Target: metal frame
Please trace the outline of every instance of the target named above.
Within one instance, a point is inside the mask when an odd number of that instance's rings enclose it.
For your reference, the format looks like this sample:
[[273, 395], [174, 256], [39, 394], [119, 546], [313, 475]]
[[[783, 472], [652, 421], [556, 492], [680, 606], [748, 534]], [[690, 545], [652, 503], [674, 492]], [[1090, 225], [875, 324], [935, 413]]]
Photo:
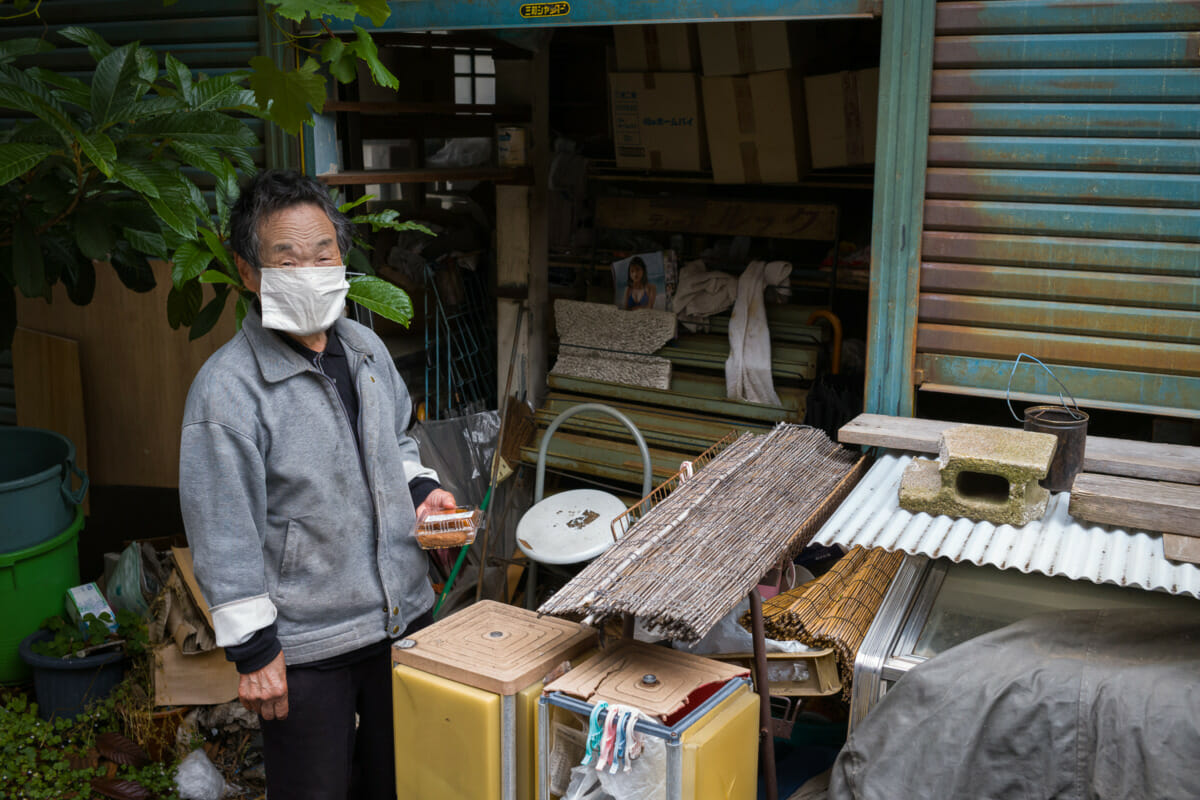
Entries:
[[[744, 678], [732, 678], [719, 690], [672, 727], [645, 719], [639, 719], [634, 730], [665, 740], [667, 747], [666, 800], [683, 800], [682, 781], [683, 776], [682, 753], [682, 736], [690, 727], [731, 696], [739, 687], [750, 685], [750, 679]], [[594, 705], [559, 692], [553, 692], [539, 698], [538, 720], [538, 800], [550, 800], [549, 781], [549, 732], [550, 726], [549, 707], [553, 705], [589, 718]], [[611, 712], [606, 709], [601, 715], [601, 721]]]

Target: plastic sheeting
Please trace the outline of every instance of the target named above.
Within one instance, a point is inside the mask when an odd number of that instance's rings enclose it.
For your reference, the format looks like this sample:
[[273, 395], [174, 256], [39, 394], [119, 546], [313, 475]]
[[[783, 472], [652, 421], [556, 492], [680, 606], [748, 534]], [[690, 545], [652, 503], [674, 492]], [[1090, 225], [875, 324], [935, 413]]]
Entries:
[[[479, 507], [488, 491], [491, 466], [500, 426], [500, 415], [495, 410], [446, 419], [422, 421], [408, 432], [418, 444], [423, 465], [437, 471], [443, 488], [452, 493], [460, 506]], [[508, 558], [516, 548], [516, 524], [530, 503], [530, 491], [521, 478], [522, 471], [499, 485], [490, 517], [489, 554]], [[471, 547], [471, 551], [438, 618], [474, 601], [483, 542], [482, 531]], [[504, 568], [489, 568], [485, 581], [483, 597], [500, 599], [505, 579]], [[446, 574], [439, 574], [438, 581], [445, 580]], [[450, 550], [456, 556], [458, 551]]]
[[1039, 615], [959, 645], [910, 670], [854, 731], [833, 768], [829, 800], [902, 800], [912, 798], [1054, 798], [1065, 800], [1100, 798], [1200, 798], [1200, 696], [1195, 678], [1200, 672], [1200, 614], [1187, 620], [1149, 617], [1144, 610], [1098, 610]]

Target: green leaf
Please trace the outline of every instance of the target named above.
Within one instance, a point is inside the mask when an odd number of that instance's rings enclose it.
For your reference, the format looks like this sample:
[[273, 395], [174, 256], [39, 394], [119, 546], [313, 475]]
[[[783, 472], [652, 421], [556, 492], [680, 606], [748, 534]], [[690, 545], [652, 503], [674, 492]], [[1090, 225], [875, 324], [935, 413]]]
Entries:
[[12, 258], [13, 271], [17, 286], [26, 297], [39, 297], [43, 295], [46, 287], [44, 261], [39, 241], [34, 229], [22, 219], [18, 219], [13, 229]]
[[135, 250], [166, 261], [168, 257], [168, 248], [161, 234], [124, 227], [122, 231], [122, 236]]
[[209, 250], [226, 269], [232, 274], [236, 273], [236, 268], [233, 260], [226, 245], [215, 232], [207, 228], [200, 228], [199, 233], [204, 240]]
[[203, 291], [201, 285], [195, 282], [191, 282], [181, 287], [172, 287], [167, 297], [167, 308], [168, 322], [173, 329], [177, 329], [181, 326], [191, 326], [200, 310], [203, 300]]
[[91, 89], [87, 84], [77, 78], [41, 68], [31, 68], [27, 71], [34, 79], [57, 88], [52, 92], [60, 101], [70, 103], [82, 109], [90, 109], [91, 97]]
[[410, 296], [398, 287], [380, 278], [371, 276], [349, 278], [350, 287], [347, 298], [359, 304], [377, 314], [407, 327], [411, 321], [413, 312]]
[[167, 95], [156, 95], [154, 96], [143, 96], [130, 108], [129, 115], [130, 121], [136, 121], [162, 115], [186, 110], [186, 105], [178, 97]]
[[0, 63], [9, 63], [22, 56], [44, 53], [54, 49], [52, 44], [42, 39], [36, 38], [18, 38], [0, 42]]
[[357, 76], [357, 58], [352, 52], [348, 50], [346, 45], [340, 38], [333, 38], [326, 41], [319, 50], [319, 58], [327, 64], [330, 74], [338, 81], [343, 84], [355, 82]]
[[235, 306], [235, 326], [236, 330], [240, 331], [242, 326], [243, 321], [249, 306], [245, 293], [239, 294], [237, 302]]
[[255, 101], [253, 93], [244, 86], [250, 71], [236, 71], [218, 76], [205, 78], [194, 83], [192, 106], [194, 110], [217, 110], [253, 106]]
[[159, 191], [157, 186], [140, 170], [130, 164], [115, 161], [112, 165], [112, 176], [122, 184], [135, 191], [153, 198], [159, 198]]
[[133, 250], [126, 241], [120, 240], [111, 255], [110, 262], [117, 273], [119, 278], [126, 287], [136, 292], [146, 292], [151, 290], [155, 287], [156, 283], [152, 267], [144, 255]]
[[92, 261], [81, 253], [71, 238], [59, 236], [43, 236], [42, 241], [47, 267], [53, 262], [55, 271], [61, 275], [69, 299], [76, 305], [86, 305], [92, 300], [95, 288], [95, 269]]
[[189, 104], [193, 102], [192, 74], [189, 68], [169, 53], [165, 57], [165, 66], [168, 79], [178, 88], [181, 98]]
[[81, 204], [72, 216], [72, 222], [75, 241], [81, 252], [88, 258], [99, 260], [106, 260], [114, 248], [117, 240], [115, 231], [111, 225], [111, 218], [104, 204], [99, 202]]
[[200, 283], [209, 284], [220, 284], [229, 285], [239, 289], [242, 288], [240, 283], [224, 273], [216, 270], [207, 270], [200, 275], [198, 279]]
[[85, 45], [93, 58], [98, 62], [110, 53], [113, 48], [100, 35], [90, 28], [79, 26], [71, 26], [58, 30], [59, 35], [77, 44]]
[[79, 132], [71, 119], [59, 101], [45, 85], [38, 82], [31, 76], [8, 65], [0, 65], [0, 96], [0, 107], [23, 111], [30, 113], [52, 126], [58, 133], [68, 147], [72, 145]]
[[256, 147], [259, 143], [253, 131], [241, 121], [217, 111], [185, 111], [161, 115], [135, 123], [129, 130], [129, 136], [148, 137], [155, 140], [168, 139], [177, 140], [191, 145], [215, 148]]
[[280, 70], [270, 58], [261, 56], [251, 59], [250, 64], [254, 72], [249, 81], [259, 109], [264, 112], [278, 125], [289, 133], [298, 134], [304, 123], [311, 120], [310, 104], [318, 113], [323, 108], [326, 92], [324, 79], [316, 71], [319, 65], [316, 60], [309, 58], [300, 68], [286, 72]]
[[219, 152], [212, 148], [177, 140], [171, 140], [170, 146], [180, 157], [186, 163], [211, 174], [217, 175], [222, 172], [222, 158]]
[[195, 340], [206, 334], [214, 327], [223, 311], [227, 296], [227, 292], [220, 292], [200, 311], [192, 325], [188, 340]]
[[27, 173], [43, 161], [52, 153], [56, 152], [57, 148], [40, 144], [6, 143], [0, 145], [0, 185], [6, 184]]
[[356, 272], [368, 275], [374, 275], [375, 271], [372, 266], [369, 259], [361, 249], [357, 247], [352, 247], [346, 255], [346, 266], [348, 272]]
[[363, 196], [357, 199], [343, 203], [338, 206], [339, 210], [344, 214], [348, 214], [349, 211], [371, 200], [375, 199], [375, 195], [365, 194]]
[[228, 231], [231, 210], [239, 195], [240, 191], [235, 170], [228, 161], [224, 161], [222, 172], [216, 175], [215, 197], [218, 220], [218, 229], [223, 232]]
[[172, 277], [175, 286], [179, 287], [195, 278], [204, 272], [213, 259], [214, 255], [194, 242], [187, 242], [176, 250], [173, 258]]
[[117, 154], [115, 145], [107, 135], [98, 131], [87, 134], [80, 132], [75, 135], [81, 149], [102, 173], [109, 177], [113, 175], [111, 162], [115, 161]]
[[357, 0], [356, 4], [360, 15], [365, 16], [370, 19], [375, 27], [382, 27], [390, 15], [390, 9], [387, 0]]
[[152, 49], [145, 47], [139, 47], [135, 53], [138, 75], [143, 85], [140, 89], [144, 93], [157, 78], [159, 72], [157, 55]]
[[368, 66], [375, 84], [395, 90], [400, 86], [398, 80], [379, 59], [377, 48], [370, 34], [360, 26], [353, 26], [357, 36], [357, 40], [352, 46], [359, 58], [363, 60]]
[[197, 226], [195, 209], [191, 205], [191, 198], [186, 188], [177, 185], [164, 187], [160, 185], [161, 198], [147, 200], [152, 209], [166, 225], [187, 240], [195, 239]]
[[115, 49], [101, 59], [96, 66], [92, 80], [91, 109], [95, 125], [103, 126], [119, 120], [136, 98], [133, 80], [138, 74], [137, 45], [132, 43]]
[[318, 20], [324, 17], [332, 17], [336, 19], [352, 19], [357, 13], [357, 3], [351, 3], [340, 0], [268, 0], [267, 5], [275, 7], [274, 12], [283, 18], [299, 23], [310, 17], [314, 20]]

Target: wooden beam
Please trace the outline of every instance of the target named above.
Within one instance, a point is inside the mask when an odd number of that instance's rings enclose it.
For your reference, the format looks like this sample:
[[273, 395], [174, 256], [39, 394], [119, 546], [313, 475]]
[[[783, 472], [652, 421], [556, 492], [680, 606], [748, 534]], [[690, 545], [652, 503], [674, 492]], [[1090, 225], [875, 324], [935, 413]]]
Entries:
[[[1188, 484], [1200, 484], [1200, 447], [1136, 441], [1095, 436], [1088, 436], [1085, 451], [1084, 471], [1090, 472]], [[838, 439], [843, 444], [870, 446], [927, 453], [938, 453], [938, 442], [942, 431], [961, 423], [872, 414], [861, 414], [839, 430]]]
[[1091, 474], [1084, 472], [1077, 477], [1072, 488], [1069, 512], [1075, 518], [1101, 524], [1196, 537], [1200, 537], [1200, 487], [1160, 481], [1151, 481], [1105, 475]]
[[724, 200], [677, 196], [649, 198], [601, 197], [597, 199], [596, 226], [604, 228], [702, 234], [780, 238], [802, 240], [833, 241], [837, 234], [837, 206], [830, 204], [806, 204]]
[[489, 180], [501, 183], [514, 183], [529, 182], [528, 170], [515, 168], [479, 167], [462, 168], [428, 168], [377, 170], [348, 170], [337, 173], [318, 174], [318, 179], [328, 185], [363, 185], [393, 183], [424, 183], [450, 181], [476, 181]]
[[1200, 538], [1175, 534], [1163, 534], [1163, 540], [1164, 554], [1167, 559], [1174, 561], [1196, 564], [1200, 564]]
[[413, 101], [358, 101], [330, 100], [325, 103], [323, 112], [354, 112], [365, 114], [394, 116], [399, 115], [446, 116], [463, 115], [485, 115], [495, 118], [509, 120], [528, 120], [530, 116], [530, 107], [523, 105], [474, 104], [461, 104], [441, 102]]

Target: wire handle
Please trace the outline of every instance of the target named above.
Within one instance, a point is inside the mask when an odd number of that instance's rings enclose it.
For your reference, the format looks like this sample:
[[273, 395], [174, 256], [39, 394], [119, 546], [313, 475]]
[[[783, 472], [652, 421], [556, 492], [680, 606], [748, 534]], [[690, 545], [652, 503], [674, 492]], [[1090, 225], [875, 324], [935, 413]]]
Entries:
[[1059, 399], [1061, 404], [1076, 421], [1085, 418], [1079, 410], [1078, 402], [1066, 386], [1047, 365], [1034, 356], [1021, 352], [1014, 362], [1007, 384], [1005, 398], [1010, 412], [1016, 421], [1023, 422], [1022, 418], [1017, 416], [1012, 406], [1011, 399], [1011, 384], [1022, 358], [1029, 359], [1042, 367], [1058, 384], [1061, 388], [1071, 399], [1074, 409], [1067, 405], [1062, 392], [1059, 393]]

